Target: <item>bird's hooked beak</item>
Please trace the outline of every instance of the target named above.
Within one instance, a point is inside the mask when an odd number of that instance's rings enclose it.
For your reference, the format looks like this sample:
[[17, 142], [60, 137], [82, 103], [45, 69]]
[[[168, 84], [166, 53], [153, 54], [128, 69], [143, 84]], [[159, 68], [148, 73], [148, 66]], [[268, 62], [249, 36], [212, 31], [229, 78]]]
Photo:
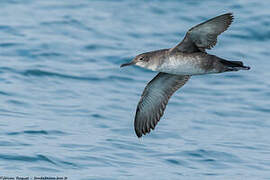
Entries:
[[135, 64], [135, 61], [133, 59], [131, 62], [122, 64], [120, 67], [128, 66], [131, 65]]

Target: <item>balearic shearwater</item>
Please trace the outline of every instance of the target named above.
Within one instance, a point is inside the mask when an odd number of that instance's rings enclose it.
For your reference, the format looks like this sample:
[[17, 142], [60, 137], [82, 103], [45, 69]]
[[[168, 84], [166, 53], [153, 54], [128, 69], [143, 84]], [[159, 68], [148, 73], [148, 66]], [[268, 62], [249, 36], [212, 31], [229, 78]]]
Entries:
[[148, 52], [137, 55], [131, 62], [120, 65], [122, 67], [130, 65], [136, 65], [148, 69], [159, 72], [147, 85], [144, 90], [137, 107], [134, 124], [136, 134], [139, 138], [144, 134], [149, 133], [151, 129], [154, 129], [163, 114], [169, 99], [175, 91], [181, 87], [190, 79], [191, 75], [198, 75], [214, 73], [219, 73], [231, 71], [248, 70], [251, 68], [243, 65], [243, 62], [239, 61], [229, 61], [213, 55], [209, 54], [204, 50], [210, 49], [217, 43], [217, 36], [223, 32], [229, 27], [233, 20], [233, 16], [232, 13], [227, 13], [208, 20], [189, 29], [184, 38], [178, 45], [170, 49], [165, 49]]

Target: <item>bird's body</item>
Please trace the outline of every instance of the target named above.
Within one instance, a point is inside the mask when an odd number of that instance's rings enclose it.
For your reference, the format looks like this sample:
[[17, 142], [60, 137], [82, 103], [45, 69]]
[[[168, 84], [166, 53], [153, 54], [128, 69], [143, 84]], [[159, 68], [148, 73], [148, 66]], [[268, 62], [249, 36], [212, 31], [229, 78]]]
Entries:
[[216, 56], [208, 54], [204, 52], [187, 53], [179, 52], [172, 52], [168, 49], [165, 49], [156, 51], [151, 52], [147, 52], [150, 54], [154, 54], [150, 57], [153, 59], [151, 65], [150, 63], [146, 64], [138, 62], [137, 65], [144, 68], [154, 71], [162, 72], [171, 74], [180, 75], [198, 75], [224, 72], [227, 70], [225, 66], [219, 61], [221, 60], [225, 60]]
[[[186, 53], [178, 52], [171, 55], [168, 51], [168, 56], [165, 60], [157, 69], [157, 71], [171, 74], [180, 75], [195, 75], [208, 73], [209, 71], [200, 66], [202, 62], [203, 61], [207, 58], [203, 57], [207, 55], [205, 54], [200, 52], [196, 53]], [[208, 63], [207, 61], [204, 62]]]
[[144, 134], [149, 133], [152, 128], [153, 130], [163, 114], [170, 97], [171, 97], [173, 93], [181, 87], [189, 80], [192, 75], [199, 75], [215, 73], [220, 73], [229, 71], [248, 70], [251, 68], [243, 65], [242, 61], [231, 61], [223, 59], [214, 55], [209, 54], [204, 50], [210, 49], [217, 43], [217, 36], [226, 30], [234, 19], [231, 13], [227, 13], [216, 17], [202, 23], [191, 28], [186, 34], [185, 38], [176, 46], [172, 48], [159, 50], [143, 53], [135, 57], [130, 63], [122, 64], [121, 67], [134, 64], [143, 68], [144, 68], [159, 72], [147, 85], [143, 92], [143, 93], [137, 107], [134, 124], [136, 134], [139, 138]]

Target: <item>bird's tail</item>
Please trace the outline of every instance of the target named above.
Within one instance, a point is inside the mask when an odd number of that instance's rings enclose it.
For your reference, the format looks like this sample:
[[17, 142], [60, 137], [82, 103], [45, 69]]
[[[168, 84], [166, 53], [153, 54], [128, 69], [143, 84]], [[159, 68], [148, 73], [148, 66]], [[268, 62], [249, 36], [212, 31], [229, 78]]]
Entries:
[[245, 70], [249, 70], [250, 68], [249, 66], [245, 66], [244, 67], [243, 62], [239, 61], [234, 61], [220, 60], [221, 63], [226, 67], [226, 71], [232, 71]]

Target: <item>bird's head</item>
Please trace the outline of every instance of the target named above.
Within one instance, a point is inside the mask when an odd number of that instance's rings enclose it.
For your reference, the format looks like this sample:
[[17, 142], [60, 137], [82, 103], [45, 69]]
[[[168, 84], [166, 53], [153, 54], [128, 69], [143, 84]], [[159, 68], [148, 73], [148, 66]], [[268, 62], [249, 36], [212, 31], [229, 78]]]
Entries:
[[122, 64], [120, 67], [122, 67], [132, 65], [136, 65], [144, 68], [148, 67], [151, 57], [146, 53], [142, 53], [144, 54], [137, 55], [131, 62]]

